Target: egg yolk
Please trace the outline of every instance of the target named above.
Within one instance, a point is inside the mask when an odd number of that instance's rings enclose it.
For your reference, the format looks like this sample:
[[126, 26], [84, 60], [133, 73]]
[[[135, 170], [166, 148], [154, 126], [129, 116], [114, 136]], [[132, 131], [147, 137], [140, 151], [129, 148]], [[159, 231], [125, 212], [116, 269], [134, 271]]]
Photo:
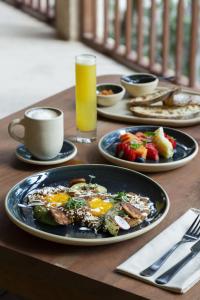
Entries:
[[68, 194], [64, 193], [56, 193], [58, 194], [48, 195], [45, 197], [45, 201], [47, 201], [47, 202], [52, 204], [52, 206], [55, 206], [64, 204], [69, 200], [70, 196]]
[[94, 198], [89, 201], [89, 207], [91, 208], [91, 212], [93, 216], [97, 216], [98, 217], [103, 215], [107, 213], [107, 211], [111, 209], [113, 205], [112, 203], [101, 199], [102, 198]]

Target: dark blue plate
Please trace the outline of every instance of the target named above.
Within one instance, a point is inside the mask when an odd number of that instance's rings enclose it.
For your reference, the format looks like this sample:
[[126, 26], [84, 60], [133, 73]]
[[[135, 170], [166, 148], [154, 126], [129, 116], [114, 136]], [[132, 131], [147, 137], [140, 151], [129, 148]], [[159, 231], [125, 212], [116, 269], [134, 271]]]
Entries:
[[62, 148], [58, 155], [54, 158], [49, 160], [40, 160], [36, 158], [27, 150], [23, 144], [19, 145], [16, 150], [16, 155], [19, 159], [23, 161], [31, 164], [44, 165], [51, 165], [58, 164], [71, 160], [77, 153], [77, 149], [75, 145], [69, 141], [65, 140], [64, 140]]
[[142, 163], [136, 162], [132, 162], [128, 161], [115, 157], [115, 151], [117, 143], [119, 143], [119, 139], [120, 135], [124, 133], [129, 132], [135, 133], [139, 131], [143, 132], [148, 131], [154, 131], [160, 127], [156, 126], [134, 126], [132, 127], [122, 128], [111, 132], [102, 137], [99, 143], [99, 149], [103, 156], [107, 159], [115, 164], [125, 167], [137, 170], [137, 171], [152, 172], [166, 171], [180, 167], [184, 165], [193, 159], [196, 155], [198, 151], [198, 145], [196, 141], [190, 136], [178, 130], [166, 127], [163, 126], [164, 132], [176, 139], [177, 145], [173, 157], [169, 159], [160, 158], [158, 162], [151, 160], [147, 160]]
[[[154, 181], [148, 177], [137, 172], [115, 166], [105, 165], [75, 165], [51, 169], [43, 172], [38, 173], [26, 178], [14, 186], [7, 195], [5, 204], [7, 213], [11, 220], [18, 226], [28, 232], [39, 237], [60, 243], [80, 245], [97, 245], [113, 243], [129, 239], [145, 233], [161, 222], [168, 212], [169, 206], [169, 200], [165, 191]], [[18, 206], [19, 203], [23, 204], [28, 193], [29, 193], [35, 189], [47, 186], [68, 185], [68, 183], [71, 179], [83, 177], [89, 180], [89, 175], [93, 175], [96, 177], [94, 181], [106, 187], [110, 193], [115, 193], [121, 191], [132, 191], [139, 194], [150, 197], [151, 201], [154, 203], [155, 209], [149, 217], [148, 219], [138, 226], [127, 231], [122, 230], [117, 237], [111, 237], [108, 233], [100, 232], [96, 235], [92, 230], [87, 231], [83, 231], [77, 226], [56, 226], [54, 227], [45, 225], [38, 222], [33, 218], [32, 208], [22, 208]]]

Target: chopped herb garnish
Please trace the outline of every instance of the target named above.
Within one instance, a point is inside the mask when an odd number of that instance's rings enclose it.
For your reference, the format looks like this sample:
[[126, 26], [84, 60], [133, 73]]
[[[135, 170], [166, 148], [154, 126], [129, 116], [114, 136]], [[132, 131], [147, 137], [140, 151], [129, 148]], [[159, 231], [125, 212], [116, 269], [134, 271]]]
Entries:
[[127, 216], [128, 215], [124, 212], [126, 211], [120, 210], [116, 213], [120, 216], [123, 217]]
[[139, 143], [132, 142], [130, 146], [131, 148], [135, 150], [141, 147], [141, 144]]
[[113, 197], [114, 202], [124, 202], [122, 201], [127, 202], [128, 200], [128, 199], [125, 192], [118, 192], [114, 198]]
[[154, 136], [156, 134], [154, 132], [148, 131], [143, 133], [145, 134], [143, 135], [148, 136]]
[[86, 206], [86, 201], [84, 199], [78, 198], [72, 198], [65, 204], [65, 208], [70, 209], [77, 209], [81, 207]]
[[146, 146], [147, 142], [147, 140], [143, 140], [142, 142], [143, 146]]
[[169, 137], [175, 141], [177, 140], [173, 137], [169, 135]]

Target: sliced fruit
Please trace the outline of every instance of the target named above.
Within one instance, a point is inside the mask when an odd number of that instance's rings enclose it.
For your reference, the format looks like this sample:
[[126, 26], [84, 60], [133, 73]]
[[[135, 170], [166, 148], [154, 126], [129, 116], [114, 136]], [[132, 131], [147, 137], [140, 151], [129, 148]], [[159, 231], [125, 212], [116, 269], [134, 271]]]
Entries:
[[140, 140], [136, 135], [129, 132], [126, 133], [121, 135], [120, 137], [120, 141], [123, 143], [131, 143], [132, 141], [139, 142], [140, 142]]
[[154, 160], [154, 161], [158, 161], [159, 159], [159, 155], [158, 151], [155, 146], [154, 144], [150, 143], [149, 142], [146, 146], [147, 150], [147, 159]]
[[162, 127], [160, 127], [154, 132], [153, 143], [156, 147], [160, 155], [167, 159], [171, 158], [173, 155], [174, 154], [173, 147], [170, 141], [165, 137], [164, 132]]
[[135, 161], [137, 154], [136, 156], [136, 151], [133, 149], [131, 149], [129, 144], [127, 143], [119, 143], [116, 148], [116, 156], [119, 158], [125, 159], [129, 161]]
[[135, 161], [137, 155], [135, 150], [131, 149], [129, 149], [128, 153], [126, 155], [126, 159], [129, 161]]
[[146, 159], [147, 155], [147, 150], [145, 146], [141, 145], [140, 147], [135, 150], [137, 157], [143, 157], [141, 158]]
[[146, 137], [144, 133], [142, 132], [137, 132], [135, 135], [140, 139], [138, 140], [142, 141], [146, 140]]
[[139, 163], [144, 163], [145, 161], [145, 159], [141, 157], [137, 157], [135, 161]]
[[175, 149], [177, 144], [175, 139], [171, 136], [170, 136], [165, 133], [166, 134], [164, 134], [166, 138], [170, 141], [174, 149]]

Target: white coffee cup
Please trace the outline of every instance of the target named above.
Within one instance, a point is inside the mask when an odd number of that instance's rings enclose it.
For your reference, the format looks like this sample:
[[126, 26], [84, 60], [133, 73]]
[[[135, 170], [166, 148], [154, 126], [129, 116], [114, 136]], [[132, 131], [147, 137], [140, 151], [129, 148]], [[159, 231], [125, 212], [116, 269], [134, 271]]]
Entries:
[[[48, 160], [53, 158], [57, 156], [61, 149], [63, 144], [64, 137], [64, 133], [63, 112], [57, 108], [49, 107], [36, 107], [28, 110], [24, 113], [24, 118], [20, 119], [15, 119], [9, 124], [8, 131], [11, 137], [17, 141], [24, 144], [31, 154], [37, 158], [41, 160]], [[14, 128], [16, 125], [20, 125], [24, 126], [24, 137], [20, 137], [14, 132]]]

